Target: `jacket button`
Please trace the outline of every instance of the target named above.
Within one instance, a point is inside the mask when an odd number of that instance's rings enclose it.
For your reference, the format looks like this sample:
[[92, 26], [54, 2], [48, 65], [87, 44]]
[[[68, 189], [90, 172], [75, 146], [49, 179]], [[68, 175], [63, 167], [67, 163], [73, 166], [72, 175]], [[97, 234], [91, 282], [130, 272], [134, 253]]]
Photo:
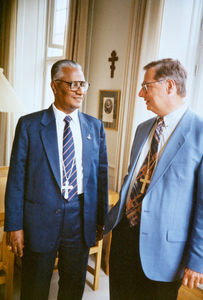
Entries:
[[58, 214], [61, 212], [61, 209], [56, 209], [55, 213]]

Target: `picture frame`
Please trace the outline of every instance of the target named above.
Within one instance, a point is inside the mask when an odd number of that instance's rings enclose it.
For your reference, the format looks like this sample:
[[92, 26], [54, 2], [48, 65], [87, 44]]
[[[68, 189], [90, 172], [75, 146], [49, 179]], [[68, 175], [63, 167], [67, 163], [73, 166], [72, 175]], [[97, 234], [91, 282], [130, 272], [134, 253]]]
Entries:
[[98, 119], [100, 119], [103, 123], [105, 128], [108, 129], [118, 130], [119, 111], [120, 99], [120, 90], [99, 90], [99, 100], [98, 115]]

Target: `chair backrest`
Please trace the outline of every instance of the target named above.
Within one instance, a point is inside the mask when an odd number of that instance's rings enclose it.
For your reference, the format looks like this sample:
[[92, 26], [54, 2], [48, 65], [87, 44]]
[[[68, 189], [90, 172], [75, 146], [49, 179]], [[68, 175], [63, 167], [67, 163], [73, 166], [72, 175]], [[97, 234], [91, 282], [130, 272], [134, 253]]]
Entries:
[[2, 167], [1, 165], [0, 170], [0, 213], [4, 212], [4, 199], [6, 184], [7, 180], [8, 172], [9, 167], [4, 166]]
[[[4, 200], [6, 185], [8, 173], [8, 167], [2, 166], [4, 167], [0, 167], [0, 246], [1, 246], [3, 237], [4, 229]], [[2, 254], [1, 251], [0, 249], [0, 251], [0, 259]], [[0, 248], [1, 250], [1, 247]]]
[[0, 262], [2, 259], [2, 246], [3, 242], [4, 228], [4, 213], [2, 212], [0, 212]]
[[14, 255], [8, 248], [6, 244], [6, 233], [4, 233], [4, 200], [6, 185], [8, 173], [8, 167], [0, 167], [0, 271], [0, 284], [4, 284], [4, 300], [12, 300], [13, 298], [13, 284], [14, 262]]

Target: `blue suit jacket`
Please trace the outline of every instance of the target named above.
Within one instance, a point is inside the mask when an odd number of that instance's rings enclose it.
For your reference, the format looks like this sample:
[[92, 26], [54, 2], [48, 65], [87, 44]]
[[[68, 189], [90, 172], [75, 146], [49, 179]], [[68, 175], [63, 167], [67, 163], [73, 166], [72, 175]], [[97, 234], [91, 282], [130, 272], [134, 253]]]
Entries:
[[[171, 281], [179, 279], [182, 275], [184, 267], [203, 273], [203, 154], [203, 120], [188, 110], [184, 115], [170, 139], [159, 161], [146, 194], [143, 200], [142, 207], [140, 229], [140, 256], [143, 269], [147, 277], [153, 280], [160, 281]], [[156, 119], [153, 118], [139, 125], [136, 132], [131, 154], [130, 163], [128, 174], [125, 178], [120, 194], [120, 198], [117, 204], [109, 213], [105, 227], [107, 232], [117, 225], [125, 212], [127, 193], [138, 157]]]
[[[32, 250], [38, 252], [48, 252], [53, 248], [59, 235], [59, 231], [62, 223], [63, 213], [63, 199], [61, 193], [61, 185], [59, 159], [55, 118], [52, 106], [49, 109], [34, 113], [20, 118], [16, 130], [11, 157], [5, 200], [5, 231], [11, 231], [24, 229], [25, 241]], [[82, 157], [83, 161], [84, 210], [84, 236], [87, 246], [91, 246], [95, 244], [96, 236], [96, 225], [103, 225], [105, 216], [108, 209], [108, 177], [107, 154], [105, 136], [104, 130], [102, 122], [88, 115], [79, 112], [79, 117], [81, 128], [83, 147]]]

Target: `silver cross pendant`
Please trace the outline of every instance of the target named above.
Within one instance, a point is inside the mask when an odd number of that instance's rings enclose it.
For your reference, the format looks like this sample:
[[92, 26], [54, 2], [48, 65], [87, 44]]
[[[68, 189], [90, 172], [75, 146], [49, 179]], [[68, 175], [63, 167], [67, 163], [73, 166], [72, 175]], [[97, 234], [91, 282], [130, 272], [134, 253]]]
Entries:
[[66, 181], [64, 186], [62, 186], [62, 190], [64, 191], [65, 189], [64, 198], [67, 200], [69, 196], [69, 190], [72, 190], [73, 188], [73, 186], [71, 185], [69, 185], [68, 181]]

